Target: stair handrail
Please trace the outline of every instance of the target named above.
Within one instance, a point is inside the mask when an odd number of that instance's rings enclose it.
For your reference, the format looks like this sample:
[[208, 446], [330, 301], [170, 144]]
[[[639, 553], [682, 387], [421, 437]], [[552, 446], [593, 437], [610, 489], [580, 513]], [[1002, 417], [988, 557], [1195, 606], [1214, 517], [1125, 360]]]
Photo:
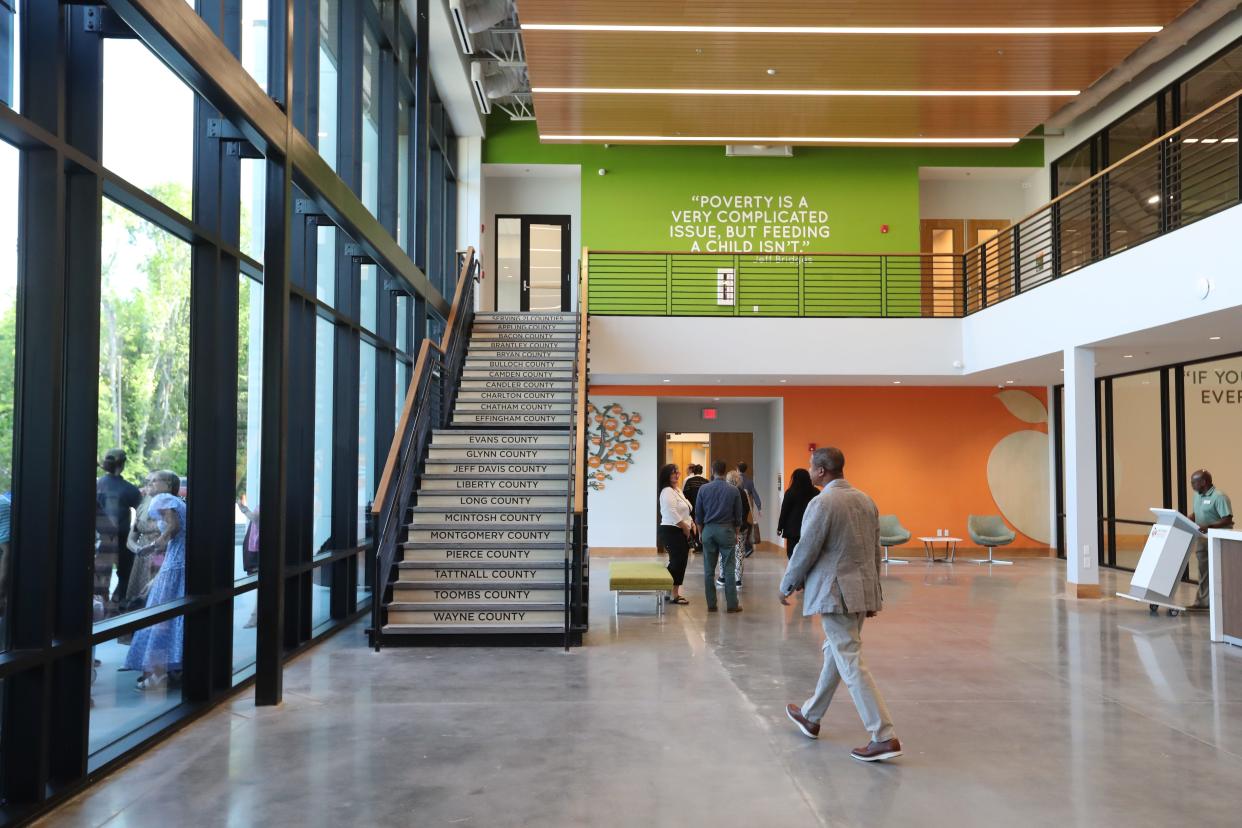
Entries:
[[[370, 639], [376, 652], [381, 648], [386, 596], [398, 546], [398, 538], [413, 497], [415, 477], [426, 456], [431, 431], [444, 426], [451, 415], [453, 398], [460, 376], [464, 362], [467, 334], [473, 321], [475, 285], [478, 279], [478, 264], [473, 247], [468, 247], [462, 256], [454, 298], [441, 340], [438, 344], [427, 338], [422, 339], [403, 407], [372, 505], [372, 514], [376, 516], [375, 543], [375, 577], [372, 596]], [[440, 394], [435, 394], [437, 382]]]
[[566, 504], [565, 589], [565, 606], [564, 629], [566, 652], [570, 646], [575, 610], [581, 610], [579, 605], [583, 586], [583, 569], [586, 565], [586, 541], [585, 459], [585, 416], [589, 391], [588, 356], [589, 315], [588, 310], [588, 248], [584, 248], [579, 271], [576, 357], [571, 382], [570, 445], [568, 462], [571, 478]]

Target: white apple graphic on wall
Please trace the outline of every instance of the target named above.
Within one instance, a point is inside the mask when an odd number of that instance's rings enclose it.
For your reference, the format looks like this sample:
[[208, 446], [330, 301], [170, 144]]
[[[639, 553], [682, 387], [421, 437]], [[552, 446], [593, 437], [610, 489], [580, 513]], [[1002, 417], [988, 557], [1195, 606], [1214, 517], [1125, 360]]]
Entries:
[[[989, 487], [993, 498], [1006, 521], [1027, 537], [1045, 544], [1050, 543], [1049, 477], [1049, 434], [1033, 429], [1024, 429], [1008, 435], [999, 441], [990, 453], [987, 470]], [[1016, 418], [1031, 424], [1048, 422], [1048, 412], [1043, 402], [1028, 392], [1020, 390], [1004, 390], [995, 395]]]

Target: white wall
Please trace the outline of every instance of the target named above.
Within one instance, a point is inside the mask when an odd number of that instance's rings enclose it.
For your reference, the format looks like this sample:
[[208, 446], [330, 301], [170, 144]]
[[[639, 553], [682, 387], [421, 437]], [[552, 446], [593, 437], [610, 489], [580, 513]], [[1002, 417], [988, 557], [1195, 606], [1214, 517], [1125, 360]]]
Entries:
[[[704, 397], [701, 402], [660, 402], [658, 406], [660, 431], [665, 433], [674, 432], [748, 432], [753, 434], [752, 467], [751, 471], [762, 505], [761, 538], [768, 541], [776, 541], [776, 519], [779, 514], [779, 490], [776, 484], [776, 476], [782, 467], [780, 462], [773, 463], [773, 457], [779, 458], [784, 445], [778, 445], [783, 428], [778, 416], [782, 413], [774, 410], [775, 403], [771, 401], [742, 402], [714, 401], [709, 397]], [[716, 407], [718, 414], [717, 420], [706, 421], [701, 418], [701, 409], [706, 406]]]
[[592, 316], [591, 323], [591, 371], [593, 383], [658, 383], [667, 377], [679, 384], [772, 384], [774, 374], [791, 384], [841, 384], [872, 375], [923, 377], [961, 374], [952, 364], [961, 359], [961, 319], [674, 318]]
[[[637, 414], [642, 418], [632, 439], [639, 441], [640, 449], [630, 452], [632, 458], [625, 471], [598, 469], [599, 473], [611, 475], [610, 479], [594, 482], [603, 489], [587, 487], [588, 523], [588, 544], [592, 547], [649, 547], [654, 550], [658, 519], [656, 486], [661, 459], [658, 454], [658, 429], [657, 398], [636, 396], [591, 396], [589, 401], [601, 410], [615, 404], [631, 415]], [[588, 441], [587, 447], [588, 457], [600, 447]], [[588, 433], [590, 437], [590, 425], [598, 430], [598, 424], [590, 423]]]
[[[1238, 266], [1237, 238], [1242, 237], [1242, 208], [1234, 207], [984, 310], [963, 320], [963, 352], [966, 371], [973, 372], [1013, 364], [1078, 346], [1088, 346], [1213, 313], [1242, 307], [1242, 278]], [[1209, 278], [1213, 289], [1205, 299], [1200, 297], [1199, 280]], [[1204, 331], [1198, 356], [1208, 355], [1210, 344]], [[1135, 346], [1142, 347], [1141, 336]]]
[[1105, 100], [1103, 104], [1076, 118], [1064, 127], [1064, 135], [1047, 137], [1045, 144], [1045, 158], [1049, 164], [1063, 154], [1145, 101], [1160, 90], [1242, 37], [1242, 17], [1236, 17], [1220, 25], [1215, 30], [1195, 38], [1190, 45], [1179, 53], [1146, 70], [1136, 79]]
[[[482, 137], [464, 137], [458, 139], [457, 162], [457, 250], [464, 250], [471, 245], [475, 248], [477, 257], [481, 260], [483, 239], [482, 226], [482, 166], [481, 161]], [[475, 307], [479, 308], [480, 296], [476, 293]]]
[[999, 179], [970, 176], [960, 179], [920, 179], [920, 219], [1003, 219], [1013, 222], [1023, 218], [1027, 213], [1028, 192], [1023, 187], [1023, 179], [1015, 174], [1012, 178]]
[[578, 263], [581, 253], [581, 227], [582, 223], [580, 165], [505, 165], [483, 164], [482, 208], [481, 213], [485, 227], [482, 238], [484, 281], [480, 288], [483, 310], [494, 309], [494, 279], [496, 224], [496, 215], [546, 214], [570, 216], [571, 307], [576, 307]]

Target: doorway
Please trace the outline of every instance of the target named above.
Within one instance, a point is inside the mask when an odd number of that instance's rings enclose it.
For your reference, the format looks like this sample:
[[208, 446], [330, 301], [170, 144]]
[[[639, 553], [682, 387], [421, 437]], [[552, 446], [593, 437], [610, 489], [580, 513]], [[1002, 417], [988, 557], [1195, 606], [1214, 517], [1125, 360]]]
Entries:
[[965, 248], [965, 224], [963, 220], [925, 219], [920, 222], [921, 238], [921, 252], [929, 255], [924, 257], [922, 266], [921, 293], [922, 316], [949, 317], [961, 315], [962, 260], [961, 256]]
[[706, 475], [710, 476], [711, 448], [711, 435], [707, 433], [670, 433], [665, 436], [664, 462], [676, 464], [682, 473], [683, 479], [689, 476], [687, 469], [692, 465], [700, 465], [704, 467]]
[[570, 310], [570, 217], [566, 215], [522, 215], [518, 216], [496, 216], [495, 275], [495, 310], [505, 312], [562, 312]]

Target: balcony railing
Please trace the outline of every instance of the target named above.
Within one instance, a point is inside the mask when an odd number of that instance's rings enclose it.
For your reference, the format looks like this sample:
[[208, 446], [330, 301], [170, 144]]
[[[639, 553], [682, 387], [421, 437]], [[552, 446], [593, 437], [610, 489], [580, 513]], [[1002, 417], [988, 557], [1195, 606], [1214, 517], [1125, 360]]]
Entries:
[[1043, 207], [962, 254], [886, 253], [696, 253], [665, 251], [585, 250], [584, 257], [590, 268], [590, 308], [593, 315], [684, 316], [869, 317], [963, 317], [1235, 205], [1242, 199], [1242, 145], [1238, 142], [1241, 90], [1063, 193]]

